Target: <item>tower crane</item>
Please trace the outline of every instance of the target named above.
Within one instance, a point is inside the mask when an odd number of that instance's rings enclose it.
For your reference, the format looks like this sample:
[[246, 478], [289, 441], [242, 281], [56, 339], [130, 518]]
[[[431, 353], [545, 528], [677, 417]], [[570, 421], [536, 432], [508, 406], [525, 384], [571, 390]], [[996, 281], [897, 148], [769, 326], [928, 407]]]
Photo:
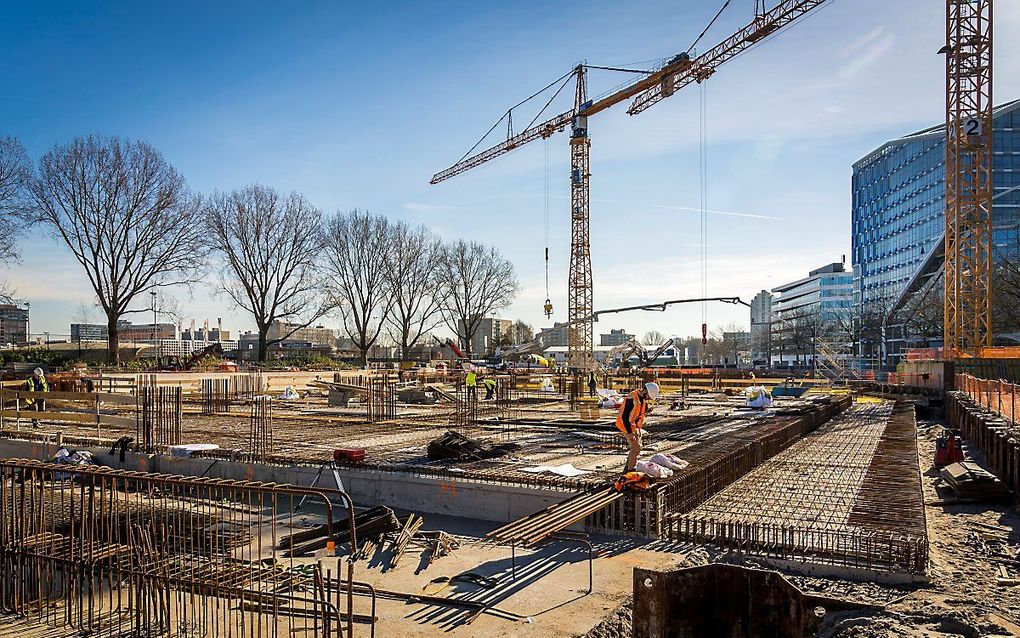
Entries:
[[692, 83], [701, 83], [714, 74], [718, 66], [742, 53], [823, 4], [828, 0], [783, 0], [768, 10], [764, 2], [756, 4], [754, 19], [747, 25], [721, 42], [692, 58], [690, 50], [675, 55], [657, 69], [643, 73], [641, 77], [606, 95], [590, 101], [587, 96], [586, 75], [589, 68], [617, 69], [578, 64], [566, 78], [573, 77], [575, 84], [574, 107], [541, 123], [533, 124], [515, 134], [509, 117], [506, 140], [472, 155], [473, 149], [455, 164], [435, 174], [429, 183], [437, 184], [476, 167], [535, 140], [548, 138], [570, 126], [571, 246], [568, 286], [568, 364], [577, 369], [591, 369], [594, 363], [592, 336], [593, 290], [589, 235], [590, 139], [588, 129], [589, 118], [621, 102], [635, 97], [631, 110], [635, 114]]
[[[946, 0], [946, 43], [940, 52], [946, 54], [946, 172], [944, 328], [945, 349], [954, 357], [977, 356], [992, 343], [991, 275], [992, 267], [992, 63], [992, 0]], [[592, 67], [579, 63], [568, 76], [576, 78], [574, 108], [514, 134], [510, 117], [505, 141], [474, 154], [472, 148], [459, 162], [435, 174], [429, 183], [436, 184], [465, 172], [535, 140], [548, 138], [570, 126], [571, 178], [571, 252], [568, 288], [568, 362], [572, 367], [588, 369], [593, 365], [592, 334], [592, 278], [589, 239], [589, 118], [625, 100], [633, 98], [627, 113], [635, 115], [691, 84], [704, 82], [722, 65], [824, 4], [829, 0], [783, 0], [770, 9], [757, 1], [753, 22], [692, 59], [689, 50], [675, 56], [656, 69], [617, 90], [591, 101], [586, 96], [586, 71]]]
[[946, 54], [946, 189], [944, 287], [944, 348], [954, 359], [963, 356], [982, 356], [983, 349], [992, 346], [992, 317], [991, 300], [993, 193], [992, 164], [993, 151], [992, 50], [992, 0], [947, 0], [946, 43], [940, 52]]

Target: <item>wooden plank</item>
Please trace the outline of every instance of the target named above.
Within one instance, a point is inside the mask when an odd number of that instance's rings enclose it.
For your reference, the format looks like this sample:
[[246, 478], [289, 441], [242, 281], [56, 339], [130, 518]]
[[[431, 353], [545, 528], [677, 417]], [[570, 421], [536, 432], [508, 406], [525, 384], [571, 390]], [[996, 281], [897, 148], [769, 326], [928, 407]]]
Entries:
[[[0, 418], [33, 420], [62, 421], [95, 425], [97, 421], [96, 414], [43, 411], [45, 412], [22, 410], [0, 410]], [[132, 426], [136, 424], [136, 418], [111, 415], [100, 415], [99, 424], [106, 425]]]
[[25, 400], [40, 398], [50, 400], [80, 401], [94, 403], [97, 398], [104, 403], [112, 403], [132, 406], [136, 404], [136, 397], [131, 395], [104, 393], [46, 392], [32, 392], [21, 390], [0, 389], [0, 398], [7, 399], [14, 399], [19, 398]]

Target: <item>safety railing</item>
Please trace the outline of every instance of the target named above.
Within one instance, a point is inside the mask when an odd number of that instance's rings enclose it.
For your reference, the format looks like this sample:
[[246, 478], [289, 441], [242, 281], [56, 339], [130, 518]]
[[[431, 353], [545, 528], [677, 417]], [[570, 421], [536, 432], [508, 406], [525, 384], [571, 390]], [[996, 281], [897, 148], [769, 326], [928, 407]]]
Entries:
[[1016, 426], [1018, 413], [1017, 399], [1020, 389], [1017, 384], [1010, 383], [1001, 379], [982, 379], [966, 373], [956, 373], [954, 388], [969, 398], [987, 411], [994, 413]]

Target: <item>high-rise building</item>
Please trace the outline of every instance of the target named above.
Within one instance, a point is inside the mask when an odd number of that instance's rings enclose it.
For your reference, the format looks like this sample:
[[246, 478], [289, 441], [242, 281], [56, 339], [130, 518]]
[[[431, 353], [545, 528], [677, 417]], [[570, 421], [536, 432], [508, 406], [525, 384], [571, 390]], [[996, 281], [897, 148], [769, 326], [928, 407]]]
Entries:
[[72, 323], [70, 327], [71, 342], [104, 341], [108, 340], [108, 326], [104, 324]]
[[[493, 355], [501, 340], [505, 338], [513, 340], [512, 330], [513, 326], [513, 320], [488, 317], [483, 317], [480, 321], [476, 330], [469, 344], [470, 354], [488, 356]], [[465, 332], [465, 328], [461, 322], [461, 333]]]
[[[940, 345], [941, 329], [934, 335], [922, 335], [910, 327], [910, 315], [917, 315], [917, 305], [928, 300], [938, 306], [943, 295], [941, 274], [944, 261], [945, 204], [945, 126], [938, 125], [885, 143], [853, 164], [852, 191], [852, 257], [855, 303], [860, 308], [881, 314], [887, 365], [895, 365], [903, 349], [909, 346]], [[998, 106], [993, 113], [993, 260], [1015, 259], [1020, 245], [1020, 126], [1020, 99]]]
[[208, 320], [204, 321], [202, 326], [196, 328], [195, 320], [192, 320], [188, 328], [184, 328], [183, 323], [180, 330], [181, 340], [186, 341], [193, 341], [207, 343], [230, 341], [230, 332], [222, 328], [222, 319], [217, 319], [216, 327], [210, 327]]
[[21, 308], [13, 304], [0, 304], [0, 346], [8, 343], [16, 345], [27, 343], [28, 339], [28, 333], [29, 311], [27, 308]]
[[556, 346], [568, 346], [569, 339], [568, 326], [567, 322], [556, 322], [553, 327], [547, 328], [542, 328], [536, 336], [541, 343], [543, 349]]
[[767, 365], [771, 358], [772, 294], [766, 290], [762, 290], [752, 299], [750, 311], [750, 336], [751, 356], [754, 363], [760, 365]]
[[773, 288], [772, 293], [777, 296], [772, 299], [772, 358], [774, 363], [813, 366], [819, 343], [844, 338], [840, 324], [852, 310], [853, 294], [853, 274], [845, 271], [844, 263], [835, 262], [810, 271], [807, 277]]
[[624, 329], [611, 329], [609, 333], [602, 333], [600, 336], [600, 346], [609, 346], [611, 347], [621, 345], [635, 339], [635, 335], [627, 333]]
[[137, 324], [127, 321], [120, 321], [118, 324], [118, 338], [120, 342], [152, 342], [154, 338], [157, 340], [175, 340], [177, 337], [177, 328], [176, 324], [170, 323], [146, 323]]

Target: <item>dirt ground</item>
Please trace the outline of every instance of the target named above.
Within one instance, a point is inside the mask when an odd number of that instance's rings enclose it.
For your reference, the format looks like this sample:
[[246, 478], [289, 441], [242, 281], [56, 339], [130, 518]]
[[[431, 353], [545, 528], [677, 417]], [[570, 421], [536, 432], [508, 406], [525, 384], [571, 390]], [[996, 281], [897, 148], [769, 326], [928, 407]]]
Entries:
[[[492, 609], [467, 625], [464, 610], [393, 600], [379, 601], [377, 636], [433, 636], [447, 633], [458, 636], [631, 638], [631, 599], [633, 567], [668, 569], [717, 562], [765, 565], [752, 557], [703, 548], [607, 537], [595, 538], [594, 591], [588, 595], [588, 552], [575, 545], [553, 542], [535, 551], [517, 552], [517, 578], [512, 578], [510, 550], [483, 542], [482, 537], [492, 526], [461, 519], [426, 515], [425, 529], [440, 529], [458, 536], [461, 548], [429, 565], [423, 554], [410, 550], [395, 569], [385, 568], [386, 554], [381, 552], [366, 564], [360, 561], [356, 578], [384, 589], [410, 593], [420, 592], [435, 578], [470, 571], [499, 579], [493, 590], [463, 583], [438, 593], [487, 603]], [[1005, 564], [1011, 577], [1020, 577], [1020, 563], [1015, 557], [1020, 547], [1020, 511], [1006, 504], [929, 505], [925, 508], [930, 544], [929, 582], [921, 585], [900, 586], [788, 575], [789, 579], [805, 591], [884, 606], [878, 611], [832, 613], [825, 617], [820, 638], [960, 638], [1020, 636], [1020, 586], [997, 586], [998, 567]], [[932, 465], [938, 425], [921, 421], [918, 432], [924, 496], [927, 503], [947, 496]], [[47, 629], [0, 621], [0, 636], [46, 636], [69, 635]], [[367, 599], [358, 598], [358, 613], [368, 613]], [[368, 626], [358, 625], [356, 635], [369, 635]], [[980, 454], [967, 447], [967, 455], [980, 461]]]
[[[1006, 565], [1010, 577], [1020, 577], [1020, 514], [1016, 506], [989, 504], [934, 505], [929, 503], [952, 495], [943, 487], [933, 464], [936, 438], [941, 426], [930, 422], [920, 422], [918, 426], [919, 453], [930, 547], [929, 583], [898, 586], [825, 578], [810, 578], [787, 573], [787, 578], [806, 591], [883, 606], [881, 611], [831, 613], [824, 618], [819, 638], [994, 638], [1020, 635], [1020, 586], [1001, 586], [996, 583], [999, 565]], [[583, 636], [587, 638], [630, 638], [632, 605], [628, 599]], [[687, 553], [672, 564], [672, 568], [690, 567], [711, 562], [728, 562], [770, 568], [753, 557], [700, 548]], [[978, 451], [965, 445], [967, 456], [981, 462], [981, 456]]]
[[[1020, 586], [1001, 586], [996, 583], [999, 565], [1005, 565], [1011, 578], [1019, 577], [1020, 563], [1016, 558], [1020, 543], [1020, 514], [1014, 506], [985, 504], [929, 505], [926, 510], [930, 547], [930, 584], [907, 592], [904, 598], [891, 604], [882, 613], [866, 615], [842, 614], [829, 618], [822, 638], [866, 638], [885, 636], [921, 637], [962, 636], [973, 638], [989, 636], [1020, 636]], [[926, 504], [951, 495], [942, 485], [932, 462], [939, 425], [921, 421], [918, 432], [923, 486]], [[980, 452], [965, 446], [966, 455], [980, 461]]]

